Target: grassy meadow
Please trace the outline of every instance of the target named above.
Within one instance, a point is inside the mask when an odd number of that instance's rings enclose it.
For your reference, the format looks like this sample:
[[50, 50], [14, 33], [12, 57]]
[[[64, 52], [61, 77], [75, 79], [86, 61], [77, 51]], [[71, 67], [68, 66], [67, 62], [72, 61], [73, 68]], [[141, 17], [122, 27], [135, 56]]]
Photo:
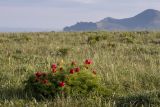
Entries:
[[[156, 32], [76, 32], [78, 33], [70, 32], [58, 32], [60, 33], [52, 32], [41, 32], [37, 33], [0, 33], [0, 107], [143, 107], [160, 107], [160, 33]], [[29, 75], [37, 71], [48, 71], [52, 63], [61, 61], [63, 59], [65, 63], [70, 63], [71, 61], [75, 61], [80, 63], [89, 58], [93, 60], [93, 65], [97, 72], [101, 77], [105, 85], [110, 91], [110, 97], [104, 97], [96, 95], [93, 95], [89, 97], [78, 97], [74, 98], [69, 96], [65, 98], [58, 97], [54, 99], [39, 101], [32, 97], [28, 96], [24, 90], [24, 85], [23, 81], [27, 79]]]

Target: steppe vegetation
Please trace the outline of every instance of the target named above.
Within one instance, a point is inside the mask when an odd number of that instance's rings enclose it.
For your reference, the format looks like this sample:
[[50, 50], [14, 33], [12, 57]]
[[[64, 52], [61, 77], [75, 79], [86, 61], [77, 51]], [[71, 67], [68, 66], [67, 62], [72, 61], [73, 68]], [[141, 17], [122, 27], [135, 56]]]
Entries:
[[[40, 32], [38, 33], [1, 33], [0, 36], [0, 107], [16, 107], [20, 106], [25, 107], [46, 107], [50, 106], [61, 107], [143, 107], [160, 107], [160, 32], [75, 32]], [[96, 74], [100, 76], [102, 80], [102, 85], [104, 85], [108, 91], [107, 92], [107, 97], [99, 94], [93, 94], [85, 96], [72, 96], [68, 95], [64, 97], [58, 96], [56, 98], [39, 100], [30, 95], [24, 90], [25, 86], [25, 82], [29, 77], [29, 76], [38, 71], [42, 71], [44, 72], [50, 70], [52, 64], [56, 62], [64, 61], [65, 63], [69, 63], [73, 61], [77, 63], [81, 63], [85, 61], [85, 59], [92, 59], [93, 62], [92, 67], [95, 68]]]

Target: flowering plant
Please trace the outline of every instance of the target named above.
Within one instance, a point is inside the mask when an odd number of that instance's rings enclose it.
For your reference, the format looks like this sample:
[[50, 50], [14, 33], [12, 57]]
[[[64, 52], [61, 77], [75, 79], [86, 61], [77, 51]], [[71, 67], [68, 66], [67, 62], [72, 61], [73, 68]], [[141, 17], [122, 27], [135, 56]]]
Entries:
[[41, 96], [46, 97], [53, 97], [57, 95], [69, 95], [73, 96], [78, 95], [86, 95], [86, 94], [94, 92], [100, 89], [101, 85], [102, 86], [100, 77], [96, 74], [96, 71], [91, 68], [91, 64], [93, 63], [91, 59], [87, 59], [84, 63], [85, 64], [79, 65], [74, 61], [70, 63], [72, 64], [61, 64], [63, 63], [57, 64], [52, 64], [51, 67], [51, 71], [49, 72], [37, 72], [34, 74], [32, 74], [26, 82], [25, 89], [26, 91], [31, 93], [32, 95], [37, 97]]

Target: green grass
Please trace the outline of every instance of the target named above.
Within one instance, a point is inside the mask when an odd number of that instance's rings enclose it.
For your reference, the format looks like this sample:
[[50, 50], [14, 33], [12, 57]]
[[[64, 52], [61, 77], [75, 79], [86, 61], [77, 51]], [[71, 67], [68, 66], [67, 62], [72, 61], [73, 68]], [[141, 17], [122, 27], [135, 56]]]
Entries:
[[[1, 33], [0, 36], [0, 107], [13, 107], [17, 106], [28, 107], [45, 107], [49, 106], [62, 107], [127, 107], [145, 106], [143, 107], [151, 106], [156, 107], [160, 106], [160, 33], [156, 32], [87, 32], [71, 33], [63, 32], [59, 33], [52, 32], [48, 33]], [[95, 95], [89, 96], [91, 97], [75, 98], [70, 97], [64, 98], [57, 98], [50, 100], [39, 101], [27, 95], [23, 90], [24, 86], [23, 82], [29, 77], [29, 75], [37, 71], [49, 71], [51, 63], [57, 62], [63, 59], [67, 64], [73, 60], [81, 63], [87, 58], [91, 58], [94, 62], [94, 67], [103, 80], [105, 85], [111, 92], [112, 96], [106, 98], [99, 96]]]

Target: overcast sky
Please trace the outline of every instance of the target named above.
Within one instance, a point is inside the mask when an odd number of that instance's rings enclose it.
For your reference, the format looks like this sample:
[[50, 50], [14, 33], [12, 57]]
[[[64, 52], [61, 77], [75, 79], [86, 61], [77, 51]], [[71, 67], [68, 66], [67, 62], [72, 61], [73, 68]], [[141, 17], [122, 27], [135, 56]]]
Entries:
[[85, 21], [90, 21], [95, 22], [100, 20], [106, 17], [120, 18], [124, 18], [133, 16], [141, 12], [146, 9], [153, 9], [160, 10], [160, 0], [0, 0], [0, 27], [4, 27], [25, 28], [42, 28], [47, 29], [45, 28], [54, 29], [61, 29], [67, 25], [72, 25], [76, 23], [76, 22]]

